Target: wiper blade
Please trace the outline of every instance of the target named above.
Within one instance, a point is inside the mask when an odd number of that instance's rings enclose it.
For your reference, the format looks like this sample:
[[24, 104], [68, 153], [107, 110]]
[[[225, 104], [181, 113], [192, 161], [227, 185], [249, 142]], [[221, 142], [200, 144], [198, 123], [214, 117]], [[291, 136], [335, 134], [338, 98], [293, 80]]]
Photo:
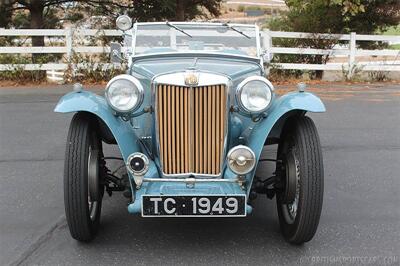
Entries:
[[230, 29], [240, 34], [249, 39], [251, 39], [251, 37], [239, 30], [232, 26], [227, 23], [223, 23], [222, 26], [228, 27]]
[[192, 36], [180, 28], [167, 21], [166, 20], [166, 25], [173, 28], [182, 33], [186, 35], [191, 38], [193, 38]]

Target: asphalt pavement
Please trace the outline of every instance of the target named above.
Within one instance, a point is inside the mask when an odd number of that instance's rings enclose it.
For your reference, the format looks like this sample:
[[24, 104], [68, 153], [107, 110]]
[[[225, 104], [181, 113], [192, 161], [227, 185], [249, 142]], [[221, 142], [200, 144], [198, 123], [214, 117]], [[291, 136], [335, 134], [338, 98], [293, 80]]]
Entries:
[[[311, 90], [323, 98], [328, 111], [323, 114], [310, 114], [318, 128], [322, 145], [325, 170], [325, 189], [323, 209], [319, 228], [313, 240], [301, 246], [294, 246], [286, 243], [280, 235], [275, 201], [259, 195], [252, 214], [245, 218], [175, 218], [171, 219], [143, 218], [127, 213], [127, 200], [119, 193], [110, 198], [106, 195], [102, 213], [102, 225], [98, 237], [89, 244], [78, 243], [70, 237], [64, 214], [62, 177], [65, 141], [71, 116], [52, 113], [59, 96], [70, 90], [70, 86], [57, 86], [42, 88], [0, 88], [0, 265], [244, 265], [355, 265], [400, 265], [400, 84], [393, 84], [347, 85], [341, 84], [312, 86]], [[258, 170], [258, 175], [269, 175], [269, 163], [263, 163]], [[265, 157], [273, 156], [274, 151], [272, 147], [264, 152]], [[107, 147], [107, 153], [116, 154], [115, 148]]]

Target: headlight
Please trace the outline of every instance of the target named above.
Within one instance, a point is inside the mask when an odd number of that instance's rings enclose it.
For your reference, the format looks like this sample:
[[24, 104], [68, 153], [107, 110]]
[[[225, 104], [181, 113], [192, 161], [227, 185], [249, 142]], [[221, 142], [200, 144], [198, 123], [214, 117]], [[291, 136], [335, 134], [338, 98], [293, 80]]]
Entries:
[[255, 76], [244, 79], [238, 86], [236, 93], [236, 98], [238, 103], [242, 110], [248, 113], [260, 113], [266, 110], [269, 106], [271, 102], [273, 94], [273, 87], [271, 83], [266, 79], [262, 77], [256, 76]]
[[125, 31], [129, 30], [132, 26], [132, 21], [130, 17], [126, 15], [122, 15], [118, 17], [116, 21], [117, 28], [123, 31]]
[[255, 155], [253, 151], [248, 147], [243, 145], [239, 145], [234, 147], [228, 152], [227, 159], [229, 168], [236, 174], [240, 175], [244, 175], [252, 171], [255, 166]]
[[120, 113], [123, 113], [135, 111], [141, 104], [143, 100], [144, 93], [143, 88], [140, 82], [135, 78], [129, 75], [124, 74], [117, 76], [110, 80], [108, 84], [107, 84], [105, 96], [107, 101], [111, 108]]

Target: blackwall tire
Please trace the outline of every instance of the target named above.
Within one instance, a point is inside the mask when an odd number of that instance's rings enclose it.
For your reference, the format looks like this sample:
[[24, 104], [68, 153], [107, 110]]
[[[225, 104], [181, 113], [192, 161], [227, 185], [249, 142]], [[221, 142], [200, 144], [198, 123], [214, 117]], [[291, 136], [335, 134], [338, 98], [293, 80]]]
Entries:
[[277, 204], [280, 226], [283, 236], [289, 243], [296, 244], [300, 244], [310, 241], [315, 234], [319, 223], [322, 208], [323, 198], [323, 185], [324, 174], [322, 153], [317, 130], [313, 122], [309, 117], [301, 116], [296, 116], [287, 121], [283, 130], [281, 141], [278, 148], [278, 159], [285, 162], [287, 156], [294, 156], [295, 160], [290, 160], [295, 162], [296, 175], [298, 183], [296, 187], [298, 190], [297, 202], [294, 201], [289, 204], [284, 200], [283, 194], [277, 194]]
[[77, 113], [73, 118], [71, 122], [67, 140], [64, 170], [64, 201], [66, 217], [70, 232], [72, 237], [79, 241], [87, 242], [93, 239], [96, 235], [98, 231], [100, 222], [102, 200], [101, 195], [96, 202], [90, 200], [88, 188], [88, 177], [90, 169], [89, 160], [90, 156], [101, 156], [101, 143], [98, 138], [88, 116], [83, 113]]

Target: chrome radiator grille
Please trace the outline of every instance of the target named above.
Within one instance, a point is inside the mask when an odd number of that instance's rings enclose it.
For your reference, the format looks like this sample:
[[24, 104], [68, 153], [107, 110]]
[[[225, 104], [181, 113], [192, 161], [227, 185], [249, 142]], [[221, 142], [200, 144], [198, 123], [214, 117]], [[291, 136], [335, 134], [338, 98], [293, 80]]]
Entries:
[[226, 125], [227, 98], [225, 85], [219, 85], [191, 87], [160, 84], [156, 87], [157, 124], [160, 158], [164, 174], [186, 174], [191, 173], [209, 175], [216, 175], [220, 174], [225, 141]]

